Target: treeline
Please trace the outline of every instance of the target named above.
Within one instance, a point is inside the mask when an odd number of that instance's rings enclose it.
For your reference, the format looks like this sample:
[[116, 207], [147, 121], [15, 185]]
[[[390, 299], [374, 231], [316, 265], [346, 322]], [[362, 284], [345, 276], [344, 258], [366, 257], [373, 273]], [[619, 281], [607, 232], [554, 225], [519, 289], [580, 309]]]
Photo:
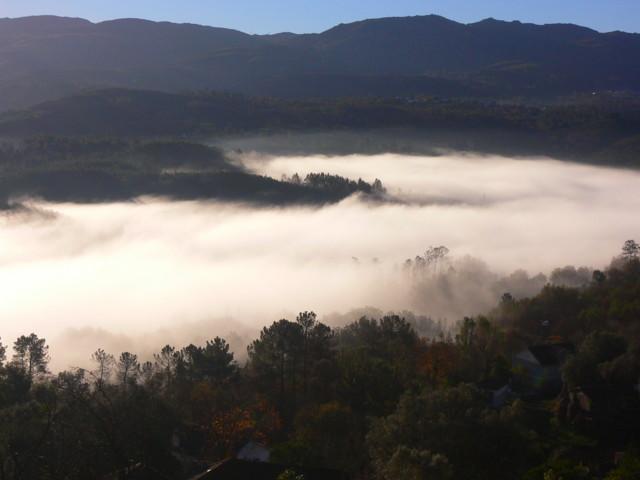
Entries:
[[551, 155], [575, 160], [621, 165], [637, 166], [640, 149], [640, 110], [635, 96], [625, 102], [603, 95], [597, 101], [563, 105], [537, 107], [486, 102], [442, 99], [427, 97], [395, 98], [358, 98], [290, 101], [279, 99], [246, 97], [241, 95], [204, 92], [186, 95], [167, 94], [158, 92], [112, 89], [89, 93], [42, 104], [26, 111], [6, 113], [0, 116], [0, 135], [4, 137], [26, 137], [43, 134], [69, 136], [114, 136], [125, 137], [223, 135], [247, 133], [298, 132], [355, 129], [412, 128], [425, 135], [439, 147], [460, 148], [486, 153], [497, 153], [513, 155]]
[[337, 195], [345, 197], [357, 192], [381, 197], [388, 192], [379, 179], [375, 179], [373, 183], [366, 182], [360, 178], [356, 181], [337, 175], [322, 173], [312, 173], [308, 174], [302, 179], [298, 173], [294, 173], [291, 177], [283, 176], [283, 181], [298, 185], [308, 186], [314, 189], [331, 192]]
[[[52, 375], [47, 370], [49, 354], [45, 340], [31, 334], [15, 341], [12, 358], [7, 361], [6, 348], [0, 348], [0, 479], [86, 479], [118, 473], [122, 479], [142, 465], [160, 478], [183, 479], [209, 464], [232, 454], [249, 440], [268, 444], [273, 462], [310, 467], [330, 467], [350, 473], [353, 478], [404, 479], [597, 479], [616, 480], [637, 478], [640, 471], [640, 246], [629, 240], [622, 254], [606, 271], [595, 271], [590, 282], [580, 288], [547, 285], [536, 297], [516, 301], [507, 291], [490, 315], [463, 319], [449, 331], [427, 338], [419, 336], [411, 322], [392, 314], [375, 319], [365, 317], [338, 329], [321, 323], [313, 312], [301, 312], [294, 321], [282, 319], [264, 328], [248, 348], [246, 362], [238, 363], [224, 339], [216, 338], [202, 346], [165, 346], [148, 362], [127, 351], [116, 356], [102, 350], [95, 351], [92, 369], [75, 369]], [[551, 396], [535, 395], [538, 380], [516, 361], [518, 353], [534, 347], [552, 351], [563, 348], [571, 353], [561, 365], [562, 387]], [[445, 250], [430, 249], [431, 258], [441, 258]]]

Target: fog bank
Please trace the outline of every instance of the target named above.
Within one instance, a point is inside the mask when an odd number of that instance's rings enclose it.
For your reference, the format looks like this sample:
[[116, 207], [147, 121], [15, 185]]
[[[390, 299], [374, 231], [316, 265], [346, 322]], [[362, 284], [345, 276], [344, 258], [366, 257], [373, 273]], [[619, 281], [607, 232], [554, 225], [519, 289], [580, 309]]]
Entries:
[[[451, 155], [434, 157], [391, 155], [333, 157], [270, 157], [254, 154], [241, 158], [251, 170], [275, 177], [321, 171], [371, 181], [378, 177], [400, 202], [373, 204], [355, 197], [324, 207], [259, 208], [210, 202], [173, 202], [160, 199], [141, 199], [135, 203], [87, 205], [32, 203], [33, 208], [1, 217], [0, 254], [0, 337], [9, 344], [17, 335], [34, 331], [50, 340], [56, 368], [82, 363], [96, 347], [151, 352], [168, 342], [179, 345], [225, 335], [237, 351], [264, 325], [282, 317], [292, 318], [300, 310], [315, 310], [321, 317], [365, 306], [456, 319], [461, 315], [476, 313], [493, 305], [506, 288], [529, 294], [541, 284], [532, 277], [567, 264], [604, 267], [627, 238], [639, 238], [640, 174], [632, 171], [589, 167], [543, 159], [513, 160], [504, 158]], [[429, 245], [446, 245], [451, 251], [453, 271], [447, 277], [409, 273], [402, 267], [405, 260], [422, 254]], [[518, 269], [525, 269], [508, 282], [503, 278]]]

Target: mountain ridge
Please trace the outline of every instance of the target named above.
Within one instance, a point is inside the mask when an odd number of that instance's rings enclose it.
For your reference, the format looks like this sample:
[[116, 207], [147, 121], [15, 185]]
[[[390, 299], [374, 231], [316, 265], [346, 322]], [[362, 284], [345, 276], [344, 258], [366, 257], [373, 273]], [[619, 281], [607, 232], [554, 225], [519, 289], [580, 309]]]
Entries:
[[270, 33], [249, 33], [235, 28], [218, 26], [193, 22], [175, 22], [168, 20], [151, 20], [139, 17], [124, 17], [97, 21], [93, 21], [80, 17], [46, 14], [17, 17], [0, 17], [0, 24], [5, 21], [18, 22], [37, 20], [68, 21], [77, 21], [81, 23], [95, 25], [125, 21], [137, 21], [149, 23], [191, 26], [224, 30], [230, 30], [240, 32], [250, 36], [265, 37], [286, 34], [299, 36], [306, 35], [320, 35], [341, 26], [388, 20], [399, 20], [427, 18], [443, 20], [447, 22], [465, 26], [471, 26], [485, 23], [526, 25], [540, 27], [549, 27], [558, 26], [575, 27], [600, 34], [617, 33], [623, 33], [629, 35], [640, 35], [640, 32], [632, 32], [621, 30], [602, 31], [570, 22], [558, 22], [544, 23], [524, 22], [520, 20], [506, 20], [493, 17], [488, 17], [472, 22], [461, 22], [436, 14], [411, 15], [406, 16], [371, 17], [349, 22], [342, 22], [319, 32], [306, 32], [298, 33], [291, 31], [285, 31]]
[[73, 17], [39, 16], [0, 20], [0, 105], [0, 110], [21, 109], [41, 102], [75, 94], [87, 89], [128, 88], [180, 92], [202, 90], [219, 90], [253, 95], [297, 98], [312, 97], [369, 96], [391, 97], [423, 95], [494, 98], [541, 98], [603, 90], [638, 90], [640, 83], [640, 34], [619, 32], [602, 33], [573, 24], [540, 25], [491, 19], [465, 24], [434, 15], [390, 17], [340, 24], [319, 33], [299, 34], [285, 32], [271, 35], [254, 35], [232, 29], [187, 23], [157, 22], [141, 19], [116, 19], [96, 23]]

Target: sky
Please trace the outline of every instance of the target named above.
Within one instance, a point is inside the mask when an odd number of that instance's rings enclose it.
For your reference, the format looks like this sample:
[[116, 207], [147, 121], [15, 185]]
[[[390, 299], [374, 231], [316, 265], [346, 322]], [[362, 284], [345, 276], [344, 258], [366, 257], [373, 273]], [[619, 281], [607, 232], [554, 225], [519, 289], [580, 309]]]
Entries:
[[285, 31], [300, 33], [320, 32], [340, 23], [345, 23], [368, 18], [433, 14], [438, 14], [457, 21], [468, 23], [491, 17], [503, 20], [516, 20], [535, 23], [573, 23], [604, 31], [621, 30], [631, 32], [640, 32], [640, 0], [178, 0], [0, 0], [0, 17], [15, 17], [48, 14], [86, 18], [93, 21], [99, 21], [117, 18], [142, 18], [159, 21], [186, 22], [238, 29], [250, 33], [273, 33]]

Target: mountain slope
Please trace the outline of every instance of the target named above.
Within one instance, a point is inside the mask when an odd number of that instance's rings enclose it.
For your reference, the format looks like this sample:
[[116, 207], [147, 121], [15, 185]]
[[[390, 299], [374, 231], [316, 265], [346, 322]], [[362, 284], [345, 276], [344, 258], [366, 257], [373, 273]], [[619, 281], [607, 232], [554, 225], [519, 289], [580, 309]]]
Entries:
[[640, 35], [618, 33], [605, 34], [573, 25], [535, 25], [489, 19], [473, 24], [465, 25], [435, 16], [370, 20], [336, 27], [320, 35], [315, 43], [316, 47], [336, 70], [369, 75], [409, 75], [469, 76], [478, 81], [505, 80], [524, 82], [533, 77], [539, 82], [531, 87], [523, 84], [521, 88], [543, 91], [548, 88], [561, 90], [598, 88], [617, 89], [637, 88], [640, 80]]
[[0, 20], [0, 110], [23, 107], [88, 89], [118, 87], [182, 92], [188, 90], [224, 90], [252, 94], [296, 97], [364, 95], [383, 96], [408, 96], [420, 94], [473, 97], [526, 96], [547, 96], [595, 90], [635, 90], [640, 84], [640, 35], [617, 32], [605, 34], [573, 25], [536, 25], [489, 20], [467, 25], [436, 16], [374, 19], [337, 26], [320, 34], [250, 35], [233, 30], [186, 24], [125, 19], [94, 24], [85, 20], [55, 17], [34, 17]]

